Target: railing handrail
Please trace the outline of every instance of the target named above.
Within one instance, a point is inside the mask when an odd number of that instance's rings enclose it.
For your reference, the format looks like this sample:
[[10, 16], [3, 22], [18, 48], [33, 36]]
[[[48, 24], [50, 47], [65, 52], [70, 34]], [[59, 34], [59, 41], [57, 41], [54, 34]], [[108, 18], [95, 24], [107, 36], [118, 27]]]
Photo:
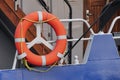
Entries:
[[111, 32], [117, 20], [120, 19], [120, 16], [116, 16], [118, 17], [115, 17], [111, 24], [109, 29], [108, 32], [108, 33], [112, 33]]
[[[60, 19], [61, 22], [79, 22], [77, 21], [84, 22], [86, 24], [88, 28], [90, 28], [90, 24], [84, 19], [80, 18], [77, 18], [73, 19]], [[94, 32], [91, 28], [90, 30], [91, 34], [94, 34]]]

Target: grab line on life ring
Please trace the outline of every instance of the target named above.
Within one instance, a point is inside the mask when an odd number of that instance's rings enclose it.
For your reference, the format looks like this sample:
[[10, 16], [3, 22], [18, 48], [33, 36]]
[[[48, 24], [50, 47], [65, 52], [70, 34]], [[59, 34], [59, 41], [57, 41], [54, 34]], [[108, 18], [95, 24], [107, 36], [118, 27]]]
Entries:
[[[20, 59], [25, 57], [26, 60], [30, 63], [34, 65], [40, 66], [49, 65], [53, 64], [54, 63], [59, 60], [59, 59], [63, 57], [63, 54], [66, 48], [67, 39], [66, 38], [66, 32], [62, 23], [53, 15], [49, 13], [45, 12], [34, 12], [24, 17], [23, 20], [21, 20], [16, 29], [15, 34], [15, 41], [16, 47], [18, 51], [19, 55], [18, 58]], [[52, 26], [52, 27], [55, 31], [57, 37], [55, 49], [54, 47], [53, 51], [46, 55], [39, 56], [33, 53], [28, 49], [26, 44], [25, 41], [25, 36], [26, 32], [31, 25], [36, 22], [42, 22], [40, 21], [45, 22], [46, 22]], [[20, 30], [21, 30], [21, 28], [23, 28], [22, 31], [23, 29], [22, 34]], [[21, 26], [22, 23], [22, 27]]]

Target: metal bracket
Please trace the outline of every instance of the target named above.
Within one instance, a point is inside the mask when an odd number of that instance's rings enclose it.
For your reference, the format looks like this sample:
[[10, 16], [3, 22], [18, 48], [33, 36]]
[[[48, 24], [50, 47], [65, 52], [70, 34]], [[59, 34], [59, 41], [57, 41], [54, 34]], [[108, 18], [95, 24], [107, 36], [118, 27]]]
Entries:
[[19, 6], [21, 8], [20, 4], [20, 0], [13, 0], [14, 2], [14, 7], [15, 11], [17, 11]]

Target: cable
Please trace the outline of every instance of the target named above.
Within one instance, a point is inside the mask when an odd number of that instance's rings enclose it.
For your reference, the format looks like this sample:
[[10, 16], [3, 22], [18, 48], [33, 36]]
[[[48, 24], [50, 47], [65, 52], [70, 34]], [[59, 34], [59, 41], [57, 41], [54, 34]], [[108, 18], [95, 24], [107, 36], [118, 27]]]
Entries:
[[[69, 25], [68, 32], [68, 37], [67, 35], [68, 39], [72, 39], [73, 38], [72, 35], [72, 22], [69, 22], [68, 27]], [[64, 1], [67, 5], [69, 8], [69, 19], [72, 19], [72, 8], [69, 2], [67, 1], [69, 0], [64, 0]], [[68, 53], [70, 53], [68, 56], [68, 61], [70, 65], [72, 61], [72, 50]], [[72, 48], [72, 42], [68, 42], [68, 48]]]
[[46, 11], [50, 13], [49, 8], [46, 4], [44, 0], [38, 0], [42, 6], [43, 6]]
[[27, 60], [23, 59], [23, 62], [26, 68], [29, 70], [37, 72], [47, 72], [56, 66], [57, 62], [56, 62], [47, 69], [46, 70], [42, 70], [36, 69], [32, 67], [29, 66], [27, 62]]
[[112, 0], [114, 1], [110, 2], [110, 4], [106, 5], [103, 9], [101, 13], [109, 6], [109, 8], [106, 12], [106, 14], [105, 12], [103, 16], [101, 16], [99, 24], [99, 31], [102, 31], [105, 26], [110, 19], [116, 12], [119, 8], [120, 10], [120, 0]]
[[80, 38], [75, 42], [71, 48], [68, 48], [68, 50], [65, 54], [64, 57], [66, 57], [69, 53], [71, 50], [72, 49], [77, 45], [77, 44], [87, 33], [95, 24], [96, 24], [97, 20], [98, 22], [101, 17], [102, 16], [103, 16], [105, 12], [109, 9], [110, 5], [101, 13], [101, 14], [91, 25], [88, 29], [88, 30], [83, 33], [81, 37], [80, 35]]

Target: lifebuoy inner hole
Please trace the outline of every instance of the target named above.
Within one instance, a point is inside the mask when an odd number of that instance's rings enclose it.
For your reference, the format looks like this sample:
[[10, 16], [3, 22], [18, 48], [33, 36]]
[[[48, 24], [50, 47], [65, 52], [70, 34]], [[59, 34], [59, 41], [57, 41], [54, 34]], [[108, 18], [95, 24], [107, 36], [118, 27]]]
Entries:
[[[29, 50], [34, 53], [33, 53], [41, 56], [41, 55], [44, 55], [50, 53], [52, 51], [42, 43], [39, 44], [35, 44]], [[43, 25], [41, 29], [42, 29], [41, 37], [44, 39], [48, 41], [48, 39], [46, 38], [46, 34], [48, 38], [50, 38], [51, 36], [50, 30], [52, 30], [52, 34], [53, 34], [52, 37], [54, 37], [54, 40], [53, 41], [57, 39], [57, 37], [56, 38], [55, 32], [51, 26], [45, 23]], [[28, 43], [30, 42], [37, 37], [36, 34], [37, 32], [36, 32], [37, 31], [36, 28], [34, 24], [32, 26], [29, 27], [28, 31], [26, 32], [26, 36], [30, 34], [31, 35], [31, 39], [29, 39], [29, 41], [26, 40], [26, 43]], [[56, 43], [52, 43], [53, 46], [55, 46], [56, 45]], [[53, 38], [49, 39], [50, 40], [53, 39]], [[30, 31], [32, 31], [31, 33]], [[48, 30], [48, 29], [50, 29]], [[49, 27], [49, 28], [48, 28]]]

